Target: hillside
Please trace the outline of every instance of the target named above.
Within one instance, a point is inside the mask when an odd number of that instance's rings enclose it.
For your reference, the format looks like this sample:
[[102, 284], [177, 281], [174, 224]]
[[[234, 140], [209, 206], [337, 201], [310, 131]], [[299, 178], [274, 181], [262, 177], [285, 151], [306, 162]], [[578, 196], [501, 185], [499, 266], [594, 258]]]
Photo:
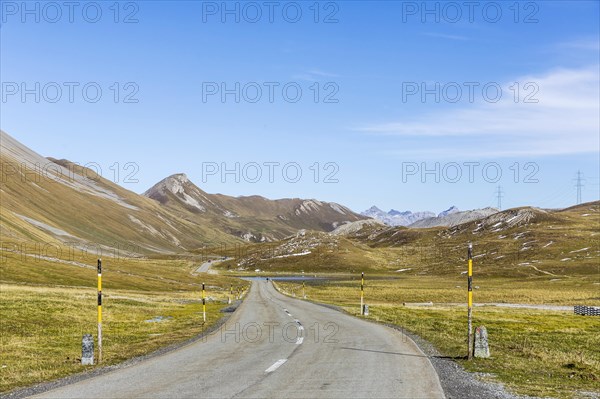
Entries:
[[[319, 237], [312, 236], [310, 242], [303, 236], [290, 237], [268, 252], [263, 246], [248, 250], [229, 265], [245, 270], [256, 268], [261, 270], [322, 272], [367, 270], [373, 272], [395, 272], [414, 275], [438, 275], [459, 276], [465, 272], [467, 244], [473, 242], [474, 261], [481, 275], [504, 277], [542, 276], [558, 279], [579, 276], [597, 276], [600, 271], [600, 202], [593, 202], [562, 210], [551, 211], [528, 207], [505, 210], [480, 219], [455, 226], [417, 229], [385, 226], [378, 223], [356, 223], [345, 229], [341, 228], [333, 233]], [[285, 250], [293, 247], [292, 253]]]
[[2, 131], [0, 137], [0, 159], [2, 182], [0, 193], [0, 238], [5, 249], [13, 251], [24, 245], [51, 245], [101, 256], [132, 256], [182, 253], [195, 248], [229, 245], [246, 241], [268, 241], [285, 237], [301, 229], [329, 231], [344, 223], [364, 219], [341, 205], [314, 200], [286, 199], [273, 201], [258, 196], [237, 198], [216, 194], [207, 194], [194, 185], [183, 175], [172, 176], [160, 182], [143, 196], [127, 190], [90, 170], [68, 161], [45, 158]]
[[270, 200], [259, 196], [233, 197], [220, 194], [209, 194], [201, 190], [183, 174], [177, 174], [164, 179], [147, 191], [144, 195], [157, 201], [173, 213], [199, 224], [210, 224], [229, 234], [250, 242], [261, 242], [278, 240], [303, 229], [328, 232], [345, 223], [365, 219], [342, 205], [314, 200], [290, 199]]
[[498, 209], [487, 207], [489, 208], [478, 209], [466, 211], [451, 210], [440, 213], [437, 217], [427, 218], [419, 220], [414, 223], [409, 225], [409, 227], [414, 228], [447, 227], [451, 227], [484, 218], [498, 212]]

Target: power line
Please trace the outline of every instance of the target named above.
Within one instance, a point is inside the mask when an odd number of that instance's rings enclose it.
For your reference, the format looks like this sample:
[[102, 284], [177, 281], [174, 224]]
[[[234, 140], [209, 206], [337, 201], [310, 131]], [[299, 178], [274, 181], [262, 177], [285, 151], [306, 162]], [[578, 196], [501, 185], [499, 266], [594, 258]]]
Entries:
[[577, 202], [576, 202], [578, 205], [582, 203], [582, 189], [585, 185], [585, 179], [582, 177], [583, 175], [579, 169], [577, 172], [577, 178], [573, 180], [577, 181], [576, 182], [575, 186], [577, 189]]
[[497, 206], [498, 210], [502, 210], [502, 198], [504, 197], [504, 193], [501, 186], [497, 186], [497, 191], [495, 192], [497, 200]]

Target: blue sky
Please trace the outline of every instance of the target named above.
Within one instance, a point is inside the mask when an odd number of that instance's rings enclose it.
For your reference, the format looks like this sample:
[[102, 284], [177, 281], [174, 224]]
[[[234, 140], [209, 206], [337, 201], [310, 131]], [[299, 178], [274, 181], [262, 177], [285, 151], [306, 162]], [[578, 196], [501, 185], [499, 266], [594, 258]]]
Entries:
[[[170, 174], [184, 172], [206, 192], [234, 195], [261, 195], [271, 198], [298, 197], [340, 202], [359, 212], [375, 204], [384, 209], [440, 211], [452, 205], [465, 209], [496, 205], [495, 191], [500, 184], [504, 193], [502, 208], [526, 205], [561, 207], [576, 203], [574, 179], [578, 169], [585, 173], [584, 202], [599, 199], [599, 128], [600, 2], [594, 1], [476, 2], [470, 11], [462, 2], [317, 2], [274, 2], [271, 10], [261, 2], [227, 2], [228, 14], [220, 2], [118, 2], [79, 2], [71, 11], [63, 3], [29, 2], [25, 11], [23, 3], [2, 1], [0, 38], [2, 95], [0, 127], [41, 154], [101, 167], [103, 176], [139, 193]], [[138, 184], [125, 179], [131, 171]], [[222, 88], [231, 91], [222, 98]]]

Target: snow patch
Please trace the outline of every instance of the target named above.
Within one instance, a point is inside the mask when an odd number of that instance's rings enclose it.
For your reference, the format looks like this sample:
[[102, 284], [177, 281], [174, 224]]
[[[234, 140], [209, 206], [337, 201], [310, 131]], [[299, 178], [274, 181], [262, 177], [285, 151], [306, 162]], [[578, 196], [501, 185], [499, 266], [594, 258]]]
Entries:
[[308, 255], [312, 253], [311, 251], [305, 251], [301, 253], [300, 253], [284, 255], [276, 256], [272, 258], [283, 258], [299, 256], [303, 256]]
[[583, 248], [578, 250], [571, 251], [568, 253], [576, 253], [585, 251], [589, 250], [589, 247], [585, 247], [587, 248]]
[[236, 218], [239, 216], [227, 210], [223, 212], [223, 215], [228, 218]]

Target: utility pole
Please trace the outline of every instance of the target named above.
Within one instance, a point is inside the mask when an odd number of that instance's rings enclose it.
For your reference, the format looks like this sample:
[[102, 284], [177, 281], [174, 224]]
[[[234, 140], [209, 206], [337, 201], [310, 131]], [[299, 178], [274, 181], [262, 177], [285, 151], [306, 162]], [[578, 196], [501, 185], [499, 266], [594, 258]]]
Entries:
[[495, 193], [497, 197], [497, 208], [500, 210], [502, 210], [502, 198], [504, 197], [504, 193], [501, 186], [498, 186], [497, 189], [496, 193]]
[[577, 172], [576, 184], [575, 186], [577, 189], [577, 200], [576, 202], [578, 205], [582, 203], [582, 189], [584, 186], [585, 179], [582, 177], [583, 175], [579, 169]]

